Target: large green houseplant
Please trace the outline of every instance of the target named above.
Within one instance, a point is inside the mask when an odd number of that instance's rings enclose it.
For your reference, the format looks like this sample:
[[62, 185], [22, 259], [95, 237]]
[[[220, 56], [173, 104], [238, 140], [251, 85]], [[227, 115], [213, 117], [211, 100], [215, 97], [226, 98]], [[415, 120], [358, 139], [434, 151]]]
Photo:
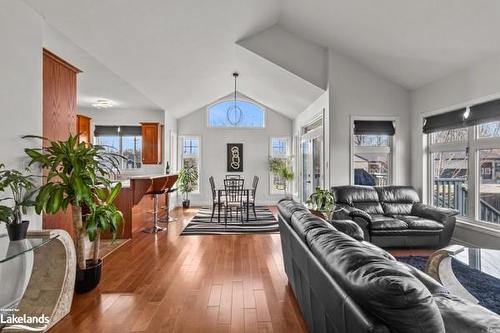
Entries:
[[29, 223], [29, 221], [23, 221], [23, 215], [27, 213], [27, 208], [35, 204], [32, 199], [36, 191], [33, 176], [29, 174], [25, 174], [30, 171], [26, 169], [26, 173], [13, 169], [5, 169], [4, 165], [0, 163], [0, 192], [6, 193], [6, 197], [0, 199], [0, 221], [6, 223], [10, 240], [20, 240], [25, 238]]
[[283, 183], [276, 187], [277, 190], [283, 190], [286, 198], [288, 195], [288, 183], [294, 180], [294, 173], [290, 165], [293, 157], [284, 158], [280, 158], [270, 157], [268, 163], [269, 161], [269, 171], [273, 174], [281, 178]]
[[[84, 281], [85, 276], [93, 276], [97, 275], [91, 270], [97, 270], [100, 277], [99, 243], [101, 231], [108, 230], [116, 234], [119, 224], [122, 220], [122, 215], [112, 203], [121, 190], [121, 183], [117, 183], [114, 188], [109, 180], [111, 174], [118, 172], [118, 168], [123, 157], [114, 153], [107, 152], [104, 146], [80, 143], [77, 136], [70, 135], [66, 141], [49, 141], [43, 138], [45, 142], [45, 147], [41, 149], [25, 149], [26, 154], [31, 158], [30, 164], [39, 164], [46, 173], [46, 180], [37, 194], [35, 208], [38, 214], [44, 213], [53, 214], [71, 209], [73, 227], [75, 234], [75, 244], [77, 260], [77, 292], [79, 281], [83, 286], [83, 291], [94, 288], [88, 286], [88, 281]], [[94, 243], [94, 250], [93, 259], [86, 260], [85, 255], [86, 251], [86, 236]], [[97, 277], [95, 284], [99, 282]]]
[[177, 180], [179, 192], [185, 196], [182, 203], [184, 208], [189, 208], [190, 204], [189, 193], [193, 192], [196, 187], [198, 183], [198, 173], [196, 168], [192, 166], [188, 166], [183, 168], [179, 171], [178, 180]]

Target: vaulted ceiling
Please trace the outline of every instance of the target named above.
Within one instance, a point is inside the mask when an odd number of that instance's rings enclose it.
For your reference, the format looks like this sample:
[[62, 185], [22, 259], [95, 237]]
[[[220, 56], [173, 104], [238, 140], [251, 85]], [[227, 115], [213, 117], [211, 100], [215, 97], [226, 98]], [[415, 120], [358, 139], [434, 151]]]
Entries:
[[241, 73], [239, 91], [293, 118], [321, 93], [321, 89], [241, 47], [236, 42], [278, 24], [297, 35], [350, 56], [389, 79], [410, 90], [437, 79], [470, 63], [500, 52], [500, 43], [496, 42], [500, 24], [500, 1], [492, 0], [377, 0], [306, 0], [141, 0], [24, 0], [45, 17], [46, 21], [156, 104], [176, 117], [182, 116], [230, 92], [233, 88], [231, 73], [236, 70]]

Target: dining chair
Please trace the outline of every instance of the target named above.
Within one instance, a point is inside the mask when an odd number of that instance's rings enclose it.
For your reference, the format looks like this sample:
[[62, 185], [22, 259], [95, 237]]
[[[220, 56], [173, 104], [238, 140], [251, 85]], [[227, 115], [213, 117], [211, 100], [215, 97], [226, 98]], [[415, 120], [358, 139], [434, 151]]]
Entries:
[[244, 200], [243, 202], [244, 186], [244, 179], [224, 179], [225, 197], [225, 203], [224, 207], [225, 217], [225, 225], [227, 228], [227, 224], [228, 210], [232, 220], [232, 212], [233, 208], [236, 209], [236, 218], [238, 218], [238, 211], [240, 214], [241, 219], [243, 223]]
[[254, 215], [255, 219], [257, 219], [256, 212], [255, 204], [256, 198], [256, 192], [259, 181], [259, 177], [258, 176], [254, 176], [253, 179], [251, 191], [250, 193], [248, 206], [250, 207], [251, 205]]
[[240, 179], [241, 177], [240, 175], [234, 174], [227, 174], [226, 176], [225, 174], [225, 179]]
[[212, 203], [213, 201], [212, 212], [210, 222], [212, 222], [214, 217], [215, 211], [219, 204], [222, 206], [225, 204], [225, 200], [224, 197], [221, 197], [219, 202], [219, 200], [217, 190], [215, 184], [214, 177], [212, 176], [209, 177], [209, 182], [211, 187], [212, 195]]

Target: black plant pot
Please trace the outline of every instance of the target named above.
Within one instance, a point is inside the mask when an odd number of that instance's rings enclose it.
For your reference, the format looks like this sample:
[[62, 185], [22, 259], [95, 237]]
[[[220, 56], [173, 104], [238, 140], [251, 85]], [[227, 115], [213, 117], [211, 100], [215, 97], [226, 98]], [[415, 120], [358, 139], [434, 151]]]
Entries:
[[182, 204], [183, 208], [189, 208], [190, 206], [190, 200], [183, 200]]
[[7, 229], [10, 241], [16, 241], [25, 239], [26, 237], [27, 232], [29, 224], [29, 221], [21, 221], [23, 222], [19, 224], [17, 223], [12, 223], [7, 225]]
[[77, 268], [76, 275], [75, 292], [80, 294], [88, 292], [92, 290], [99, 284], [101, 276], [102, 261], [103, 260], [99, 259], [97, 265], [94, 265], [92, 260], [88, 259], [86, 262], [87, 268], [83, 270]]

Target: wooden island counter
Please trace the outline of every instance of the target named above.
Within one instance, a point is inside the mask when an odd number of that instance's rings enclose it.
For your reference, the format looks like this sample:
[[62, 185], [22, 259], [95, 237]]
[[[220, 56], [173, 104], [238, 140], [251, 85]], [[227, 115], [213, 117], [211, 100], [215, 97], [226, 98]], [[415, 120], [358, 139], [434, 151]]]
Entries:
[[[116, 205], [123, 214], [124, 218], [124, 222], [120, 228], [116, 238], [123, 239], [131, 238], [134, 232], [142, 228], [152, 225], [152, 215], [150, 212], [153, 208], [153, 204], [152, 195], [146, 194], [154, 189], [162, 188], [168, 191], [175, 185], [179, 174], [157, 175], [142, 175], [132, 176], [127, 180], [122, 181], [123, 187], [115, 202]], [[112, 238], [111, 233], [105, 233], [102, 238]], [[165, 195], [165, 205], [168, 205], [168, 197]]]

